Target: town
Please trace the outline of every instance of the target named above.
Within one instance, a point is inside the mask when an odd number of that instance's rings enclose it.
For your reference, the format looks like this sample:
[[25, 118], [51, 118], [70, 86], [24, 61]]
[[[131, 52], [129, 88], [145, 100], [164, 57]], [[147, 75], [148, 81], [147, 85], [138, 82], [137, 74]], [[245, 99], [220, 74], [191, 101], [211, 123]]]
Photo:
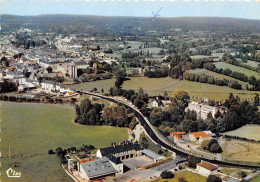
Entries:
[[[232, 23], [234, 19], [219, 18], [219, 22], [216, 26], [209, 23], [214, 18], [204, 18], [203, 22], [193, 19], [199, 27], [183, 20], [159, 18], [157, 19], [126, 17], [99, 17], [60, 15], [27, 16], [27, 18], [9, 15], [1, 15], [0, 48], [0, 68], [1, 148], [2, 174], [11, 165], [15, 171], [21, 171], [21, 176], [26, 181], [89, 181], [141, 181], [162, 182], [174, 180], [180, 182], [213, 182], [224, 181], [229, 182], [250, 181], [254, 182], [260, 180], [260, 145], [259, 141], [260, 121], [259, 105], [260, 83], [260, 27], [254, 26], [254, 22], [244, 20], [231, 28], [225, 21]], [[83, 17], [95, 22], [82, 21]], [[31, 167], [42, 163], [41, 167]], [[105, 23], [109, 18], [110, 24]]]

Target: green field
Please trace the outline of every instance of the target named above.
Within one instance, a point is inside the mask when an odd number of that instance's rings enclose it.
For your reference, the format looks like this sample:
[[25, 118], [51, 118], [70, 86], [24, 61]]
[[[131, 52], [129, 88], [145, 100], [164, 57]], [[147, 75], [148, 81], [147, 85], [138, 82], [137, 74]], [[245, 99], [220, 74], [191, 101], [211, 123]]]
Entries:
[[185, 71], [189, 73], [200, 74], [204, 74], [209, 76], [213, 76], [216, 79], [225, 79], [233, 81], [237, 80], [235, 81], [237, 81], [241, 84], [243, 89], [246, 89], [246, 85], [250, 85], [249, 83], [242, 81], [236, 79], [222, 74], [217, 73], [204, 69], [193, 69], [195, 70], [191, 70]]
[[243, 73], [248, 76], [255, 76], [257, 79], [260, 78], [260, 74], [254, 71], [241, 67], [233, 65], [223, 62], [216, 62], [218, 63], [214, 63], [218, 69], [219, 68], [225, 69], [227, 68], [232, 69], [230, 70], [238, 72]]
[[[73, 182], [73, 180], [63, 171], [59, 158], [55, 155], [44, 155], [40, 156], [29, 157], [9, 158], [2, 158], [1, 161], [2, 162], [1, 169], [1, 175], [2, 173], [1, 180], [4, 182], [26, 182], [30, 181], [35, 182], [68, 182]], [[10, 168], [10, 167], [17, 172], [21, 172], [21, 178], [7, 178], [5, 171]], [[22, 166], [13, 168], [12, 166], [14, 162], [19, 162]]]
[[[237, 90], [227, 87], [223, 86], [219, 86], [203, 83], [193, 82], [182, 80], [173, 79], [169, 77], [163, 78], [158, 78], [136, 77], [131, 77], [130, 80], [125, 81], [123, 85], [123, 89], [132, 89], [138, 91], [141, 86], [149, 95], [156, 95], [160, 94], [163, 95], [165, 90], [169, 93], [167, 94], [170, 95], [177, 91], [183, 90], [189, 93], [192, 99], [200, 99], [207, 98], [215, 100], [223, 100], [227, 99], [230, 93], [232, 93], [236, 96], [237, 95], [242, 99], [246, 99], [252, 102], [254, 97], [255, 97], [254, 92], [243, 90]], [[95, 87], [100, 91], [102, 87], [107, 93], [110, 87], [114, 86], [115, 79], [108, 80], [103, 80], [99, 81], [82, 83], [76, 85], [70, 86], [79, 89], [87, 90], [89, 91]]]
[[[15, 155], [15, 158], [3, 158], [1, 159], [3, 166], [2, 170], [6, 170], [12, 161], [21, 161], [21, 167], [16, 170], [24, 170], [25, 175], [32, 175], [33, 178], [37, 179], [41, 176], [48, 175], [54, 175], [46, 178], [46, 181], [62, 181], [64, 175], [57, 157], [46, 155], [49, 149], [53, 149], [54, 150], [59, 147], [66, 148], [74, 146], [79, 147], [83, 144], [93, 144], [96, 148], [110, 146], [112, 142], [118, 143], [128, 139], [127, 129], [105, 126], [85, 126], [73, 123], [73, 120], [75, 116], [75, 111], [74, 107], [68, 105], [64, 106], [59, 105], [43, 104], [13, 103], [9, 102], [0, 102], [1, 112], [1, 146], [0, 146], [2, 157], [8, 157], [8, 147], [10, 144], [11, 150], [11, 156]], [[27, 154], [41, 154], [36, 156], [26, 158], [18, 156]], [[56, 177], [55, 172], [59, 176], [61, 176], [61, 178]], [[53, 165], [55, 169], [51, 169]], [[26, 174], [28, 170], [30, 173]], [[55, 180], [49, 180], [53, 178]]]
[[174, 178], [170, 179], [164, 179], [153, 181], [156, 182], [166, 182], [164, 181], [173, 182], [178, 182], [178, 179], [183, 177], [184, 179], [185, 177], [186, 181], [191, 182], [206, 182], [206, 177], [200, 175], [195, 173], [193, 173], [189, 171], [183, 171], [185, 172], [180, 172], [175, 174]]
[[252, 139], [258, 141], [260, 140], [260, 125], [255, 125], [251, 124], [253, 125], [247, 124], [249, 125], [246, 125], [238, 129], [224, 133], [223, 134], [234, 136], [243, 137], [243, 138]]
[[254, 67], [258, 67], [259, 63], [255, 61], [247, 60], [247, 62], [245, 63], [241, 61], [243, 60], [238, 61], [241, 62], [243, 64], [248, 65]]
[[78, 147], [84, 144], [92, 144], [96, 147], [110, 146], [111, 142], [119, 142], [127, 139], [128, 137], [126, 128], [120, 128], [105, 126], [85, 126], [73, 123], [73, 120], [75, 116], [75, 111], [72, 106], [68, 106], [40, 104], [12, 103], [6, 102], [1, 102], [2, 126], [1, 139], [2, 137], [1, 148], [2, 156], [6, 156], [8, 152], [8, 145], [11, 145], [11, 154], [46, 154], [49, 149], [55, 149], [58, 147], [69, 147], [74, 146]]

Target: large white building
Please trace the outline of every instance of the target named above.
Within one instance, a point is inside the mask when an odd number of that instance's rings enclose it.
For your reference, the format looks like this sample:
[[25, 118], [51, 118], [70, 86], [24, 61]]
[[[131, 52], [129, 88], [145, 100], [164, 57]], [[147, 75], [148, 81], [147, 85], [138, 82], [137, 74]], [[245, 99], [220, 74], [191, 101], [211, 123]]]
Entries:
[[198, 102], [191, 102], [188, 104], [188, 108], [187, 106], [185, 110], [187, 112], [188, 110], [193, 111], [195, 111], [197, 115], [197, 118], [206, 119], [207, 119], [208, 114], [211, 113], [212, 116], [214, 117], [218, 110], [218, 108], [216, 107], [211, 106], [197, 103]]

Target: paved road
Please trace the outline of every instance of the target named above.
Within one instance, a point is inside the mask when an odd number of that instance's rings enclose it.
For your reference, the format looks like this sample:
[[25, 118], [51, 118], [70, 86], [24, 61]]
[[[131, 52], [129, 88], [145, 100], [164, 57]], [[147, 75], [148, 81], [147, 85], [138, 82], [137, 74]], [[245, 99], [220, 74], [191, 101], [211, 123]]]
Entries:
[[[191, 153], [188, 151], [183, 150], [185, 149], [176, 148], [160, 137], [155, 130], [154, 132], [154, 130], [150, 123], [142, 114], [142, 113], [131, 104], [115, 98], [108, 97], [101, 95], [93, 93], [88, 92], [78, 91], [82, 94], [85, 94], [94, 96], [116, 103], [120, 105], [123, 105], [128, 108], [132, 110], [132, 112], [134, 112], [136, 116], [139, 120], [141, 124], [144, 128], [146, 131], [148, 135], [152, 140], [163, 148], [167, 149], [167, 150], [175, 152], [178, 155], [182, 157], [187, 157]], [[210, 158], [209, 158], [206, 156], [200, 156], [200, 155], [201, 154], [191, 154], [193, 155], [198, 156], [202, 159], [213, 163], [218, 164], [227, 165], [236, 167], [255, 168], [256, 168], [260, 169], [260, 166], [247, 165], [243, 164], [239, 164], [222, 161]]]

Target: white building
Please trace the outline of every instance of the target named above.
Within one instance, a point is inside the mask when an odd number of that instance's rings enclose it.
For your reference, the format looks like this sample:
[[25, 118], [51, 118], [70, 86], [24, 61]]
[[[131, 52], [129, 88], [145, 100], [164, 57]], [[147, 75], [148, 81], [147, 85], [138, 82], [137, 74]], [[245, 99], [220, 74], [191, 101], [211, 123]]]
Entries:
[[196, 172], [197, 172], [202, 175], [204, 176], [215, 175], [217, 174], [218, 166], [218, 165], [213, 164], [202, 160], [200, 163], [197, 163]]
[[94, 161], [83, 163], [79, 164], [79, 173], [78, 173], [83, 179], [88, 180], [94, 179], [102, 176], [113, 175], [117, 172], [115, 168], [113, 166], [111, 162], [107, 158], [103, 157], [103, 158], [98, 159]]
[[197, 114], [197, 118], [206, 119], [207, 119], [208, 114], [209, 114], [210, 112], [213, 117], [213, 119], [218, 110], [218, 108], [216, 107], [211, 106], [197, 103], [198, 102], [191, 102], [188, 104], [188, 108], [187, 106], [185, 110], [187, 112], [188, 110], [192, 111], [192, 110], [196, 112]]

